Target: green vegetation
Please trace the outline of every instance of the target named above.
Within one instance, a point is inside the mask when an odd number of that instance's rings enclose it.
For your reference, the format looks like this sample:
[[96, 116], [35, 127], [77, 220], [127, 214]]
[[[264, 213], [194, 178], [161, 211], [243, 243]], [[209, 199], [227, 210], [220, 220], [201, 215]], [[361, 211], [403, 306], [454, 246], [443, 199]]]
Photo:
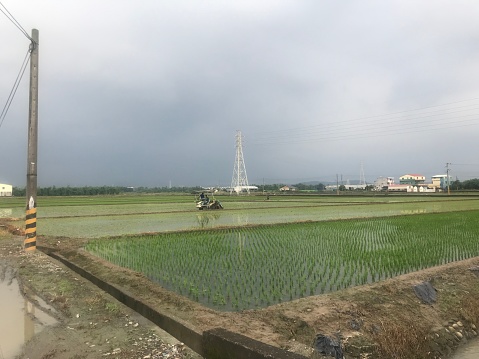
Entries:
[[69, 281], [63, 280], [59, 283], [58, 288], [58, 292], [59, 292], [61, 296], [65, 296], [67, 294], [71, 293], [73, 289], [72, 286], [72, 285]]
[[128, 237], [111, 240], [92, 240], [86, 249], [97, 255], [114, 263], [143, 273], [153, 280], [170, 289], [212, 307], [227, 310], [238, 310], [265, 306], [302, 297], [333, 291], [347, 287], [376, 281], [425, 268], [479, 255], [479, 225], [477, 221], [478, 210], [470, 211], [337, 221], [270, 225], [254, 227], [158, 234], [144, 237]]
[[[136, 187], [114, 186], [93, 186], [73, 187], [69, 186], [63, 187], [49, 186], [51, 187], [38, 187], [37, 192], [37, 196], [84, 196], [115, 195], [132, 194], [130, 193], [141, 194], [192, 193], [202, 190], [200, 186], [193, 186], [171, 187], [167, 186], [159, 187]], [[450, 189], [456, 191], [472, 190], [475, 191], [479, 190], [479, 179], [475, 178], [463, 181], [456, 180], [451, 183]], [[294, 187], [298, 192], [316, 193], [325, 191], [326, 185], [322, 183], [298, 183], [289, 186]], [[278, 183], [274, 184], [254, 184], [262, 191], [270, 193], [278, 193], [280, 188], [286, 185], [285, 183]], [[13, 187], [13, 195], [17, 197], [24, 197], [26, 192], [25, 187]], [[357, 190], [353, 192], [371, 192], [374, 186], [368, 185], [365, 191]], [[341, 191], [347, 191], [346, 187], [342, 184], [339, 189]]]
[[[156, 187], [152, 188], [144, 187], [135, 187], [137, 188], [120, 186], [94, 186], [72, 187], [69, 186], [65, 187], [59, 187], [54, 186], [50, 187], [39, 187], [37, 190], [37, 196], [87, 196], [110, 195], [116, 195], [134, 193], [190, 193], [201, 189], [201, 187]], [[26, 192], [26, 188], [13, 187], [13, 196], [24, 197]]]
[[451, 183], [450, 189], [453, 190], [479, 190], [479, 179], [475, 178], [474, 179], [466, 180], [462, 182], [458, 180], [455, 181]]
[[118, 304], [111, 302], [106, 302], [105, 307], [108, 312], [116, 314], [120, 313], [120, 308]]

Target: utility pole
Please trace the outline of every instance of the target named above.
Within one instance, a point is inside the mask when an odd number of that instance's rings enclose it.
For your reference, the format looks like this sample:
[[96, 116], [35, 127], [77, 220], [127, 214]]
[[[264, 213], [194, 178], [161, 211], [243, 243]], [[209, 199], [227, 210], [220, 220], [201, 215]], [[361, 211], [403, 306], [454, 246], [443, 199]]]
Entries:
[[447, 183], [448, 195], [450, 195], [450, 187], [449, 170], [449, 165], [452, 163], [446, 163], [446, 167]]
[[30, 80], [29, 103], [28, 141], [27, 162], [26, 209], [27, 208], [25, 238], [24, 244], [25, 250], [36, 250], [36, 217], [37, 195], [37, 153], [38, 143], [37, 139], [38, 131], [38, 74], [39, 56], [38, 52], [39, 44], [39, 31], [36, 29], [32, 29], [32, 37], [30, 47]]

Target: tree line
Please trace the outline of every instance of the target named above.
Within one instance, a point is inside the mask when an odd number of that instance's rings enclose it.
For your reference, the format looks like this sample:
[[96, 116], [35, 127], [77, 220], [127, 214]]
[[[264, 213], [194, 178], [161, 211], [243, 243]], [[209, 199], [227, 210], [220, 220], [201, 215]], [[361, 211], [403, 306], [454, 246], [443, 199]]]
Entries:
[[[50, 186], [52, 187], [37, 187], [37, 196], [84, 196], [107, 195], [116, 195], [134, 192], [135, 193], [163, 193], [167, 192], [174, 193], [191, 193], [195, 191], [201, 190], [201, 187], [155, 187], [151, 188], [145, 187], [138, 187], [108, 186], [94, 186], [72, 187], [69, 186], [63, 187]], [[26, 188], [13, 187], [13, 196], [26, 196]]]
[[[107, 195], [116, 195], [134, 192], [135, 193], [195, 193], [201, 191], [202, 187], [198, 186], [188, 187], [135, 187], [113, 186], [94, 186], [72, 187], [69, 186], [63, 187], [50, 186], [52, 187], [37, 187], [37, 196], [84, 196]], [[462, 181], [456, 180], [450, 183], [450, 189], [454, 191], [458, 191], [479, 190], [479, 178]], [[325, 190], [326, 186], [322, 183], [314, 184], [309, 184], [300, 183], [291, 185], [298, 191], [320, 192]], [[271, 192], [276, 192], [286, 184], [265, 184], [263, 185], [256, 185], [260, 191]], [[13, 187], [13, 195], [21, 197], [26, 195], [26, 189], [19, 187]], [[369, 190], [373, 187], [369, 185]]]
[[479, 190], [479, 179], [475, 178], [473, 179], [462, 181], [456, 180], [452, 182], [451, 181], [450, 188], [452, 190]]

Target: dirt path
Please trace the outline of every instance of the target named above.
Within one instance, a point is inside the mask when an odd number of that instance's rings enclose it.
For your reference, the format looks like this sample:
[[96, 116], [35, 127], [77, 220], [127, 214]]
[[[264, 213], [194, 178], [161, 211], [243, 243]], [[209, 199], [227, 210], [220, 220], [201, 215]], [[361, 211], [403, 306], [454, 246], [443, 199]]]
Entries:
[[150, 322], [101, 291], [96, 287], [39, 251], [26, 254], [22, 247], [23, 237], [6, 235], [4, 231], [0, 236], [0, 265], [12, 267], [24, 296], [36, 305], [38, 310], [43, 305], [39, 298], [56, 310], [52, 315], [57, 318], [58, 324], [46, 327], [25, 345], [18, 358], [40, 359], [57, 358], [97, 359], [104, 356], [114, 358], [199, 358], [196, 354]]
[[[166, 314], [188, 323], [200, 331], [221, 327], [309, 357], [320, 357], [311, 347], [317, 333], [341, 340], [346, 358], [445, 358], [461, 343], [477, 335], [476, 328], [479, 324], [479, 279], [471, 269], [479, 266], [478, 258], [438, 267], [373, 284], [326, 295], [310, 297], [258, 310], [243, 311], [239, 313], [224, 313], [205, 308], [196, 303], [167, 291], [137, 273], [116, 267], [91, 256], [81, 250], [82, 240], [40, 238], [39, 242], [112, 284]], [[26, 345], [20, 358], [96, 358], [104, 356], [116, 358], [194, 358], [195, 354], [151, 323], [43, 253], [26, 254], [22, 249], [23, 237], [4, 233], [0, 235], [0, 257], [15, 269], [26, 296], [37, 295], [59, 312], [59, 324], [44, 330]], [[437, 301], [431, 305], [422, 303], [414, 294], [413, 285], [429, 280], [437, 291]]]

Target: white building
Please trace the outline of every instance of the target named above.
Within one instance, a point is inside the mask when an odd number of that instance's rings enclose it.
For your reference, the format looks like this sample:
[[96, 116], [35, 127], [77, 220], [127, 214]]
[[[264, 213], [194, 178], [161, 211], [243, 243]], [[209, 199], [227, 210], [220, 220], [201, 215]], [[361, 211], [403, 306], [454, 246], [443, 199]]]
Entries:
[[0, 184], [0, 197], [8, 197], [12, 196], [13, 192], [12, 191], [12, 185], [4, 184]]
[[414, 193], [418, 193], [435, 192], [435, 188], [428, 188], [428, 185], [424, 184], [413, 185], [409, 184], [393, 184], [388, 186], [388, 191], [391, 192], [401, 192]]
[[374, 183], [374, 190], [379, 191], [387, 189], [388, 187], [389, 186], [394, 184], [394, 177], [379, 177]]
[[289, 192], [296, 191], [296, 188], [292, 186], [286, 186], [288, 185], [281, 187], [279, 190], [279, 191], [284, 192]]
[[414, 186], [406, 184], [390, 184], [392, 185], [388, 185], [388, 191], [391, 192], [407, 192], [409, 193], [414, 191], [413, 186], [414, 188]]

